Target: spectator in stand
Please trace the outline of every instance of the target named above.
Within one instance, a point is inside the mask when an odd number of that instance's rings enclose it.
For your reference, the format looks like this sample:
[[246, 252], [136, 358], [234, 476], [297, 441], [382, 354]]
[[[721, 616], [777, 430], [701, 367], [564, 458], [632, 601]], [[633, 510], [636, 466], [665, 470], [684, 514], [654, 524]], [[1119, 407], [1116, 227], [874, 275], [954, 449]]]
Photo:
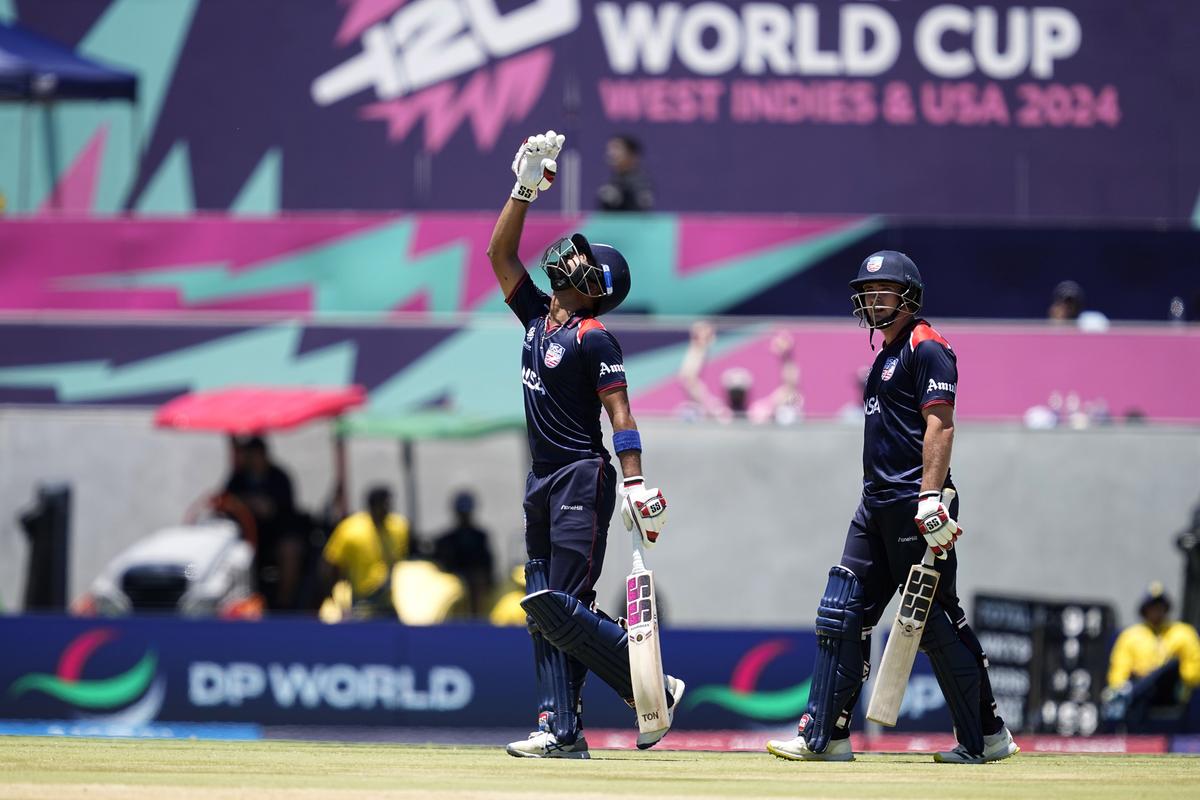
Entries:
[[391, 581], [394, 566], [409, 555], [409, 527], [407, 519], [393, 510], [392, 494], [386, 486], [371, 487], [366, 496], [366, 510], [355, 513], [340, 522], [331, 535], [323, 551], [325, 583], [331, 587], [336, 579], [347, 580], [351, 589], [351, 607], [356, 618], [376, 617], [396, 620]]
[[264, 438], [257, 436], [232, 438], [233, 468], [223, 491], [237, 500], [249, 510], [257, 529], [255, 559], [255, 571], [257, 586], [269, 610], [296, 610], [305, 549], [305, 531], [295, 507], [292, 482], [287, 472], [270, 458]]
[[837, 412], [838, 421], [849, 424], [862, 425], [865, 417], [865, 399], [866, 385], [871, 370], [870, 366], [863, 366], [856, 370], [853, 383], [854, 392], [853, 399], [844, 404]]
[[642, 148], [639, 141], [628, 135], [618, 135], [609, 139], [606, 148], [606, 156], [611, 172], [609, 179], [597, 192], [599, 208], [605, 211], [650, 211], [654, 204], [653, 190], [649, 179], [641, 167]]
[[792, 424], [802, 418], [803, 396], [798, 392], [799, 369], [794, 360], [794, 343], [790, 334], [780, 330], [772, 337], [769, 348], [779, 363], [780, 385], [763, 398], [752, 401], [753, 378], [749, 370], [741, 367], [729, 367], [720, 376], [724, 397], [719, 396], [708, 389], [701, 376], [708, 352], [715, 339], [715, 330], [709, 322], [699, 321], [692, 326], [690, 341], [679, 370], [679, 379], [691, 402], [690, 413], [724, 422], [745, 418], [754, 423]]
[[1047, 313], [1049, 320], [1060, 322], [1073, 321], [1081, 331], [1095, 333], [1107, 331], [1110, 326], [1108, 318], [1101, 312], [1085, 309], [1085, 294], [1080, 284], [1071, 280], [1066, 280], [1059, 283], [1053, 290], [1052, 301]]
[[506, 588], [497, 599], [490, 611], [488, 617], [491, 624], [499, 626], [525, 626], [529, 623], [525, 610], [519, 603], [527, 594], [523, 563], [513, 567], [510, 571], [510, 577], [506, 584]]
[[489, 534], [476, 524], [473, 516], [476, 506], [474, 493], [464, 490], [455, 494], [452, 503], [455, 520], [454, 525], [435, 540], [433, 558], [445, 570], [460, 576], [468, 591], [469, 614], [474, 617], [485, 617], [491, 593], [494, 588], [494, 561], [489, 542]]
[[1109, 721], [1123, 723], [1133, 729], [1145, 723], [1156, 709], [1178, 714], [1185, 710], [1193, 689], [1200, 684], [1200, 636], [1191, 624], [1167, 619], [1172, 604], [1160, 583], [1154, 582], [1138, 607], [1142, 621], [1127, 628], [1119, 635], [1111, 654], [1107, 688], [1103, 694], [1103, 714]]

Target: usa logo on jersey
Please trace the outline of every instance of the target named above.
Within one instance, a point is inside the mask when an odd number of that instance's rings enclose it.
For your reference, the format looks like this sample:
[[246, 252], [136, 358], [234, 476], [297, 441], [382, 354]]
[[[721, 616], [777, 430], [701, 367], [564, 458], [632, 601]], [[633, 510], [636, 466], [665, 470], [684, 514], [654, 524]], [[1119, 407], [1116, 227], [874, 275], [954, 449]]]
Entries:
[[553, 342], [548, 348], [544, 356], [544, 362], [545, 366], [551, 368], [555, 367], [560, 363], [565, 350], [563, 346]]
[[885, 361], [885, 362], [881, 377], [882, 381], [888, 381], [893, 375], [898, 364], [898, 357], [891, 357]]

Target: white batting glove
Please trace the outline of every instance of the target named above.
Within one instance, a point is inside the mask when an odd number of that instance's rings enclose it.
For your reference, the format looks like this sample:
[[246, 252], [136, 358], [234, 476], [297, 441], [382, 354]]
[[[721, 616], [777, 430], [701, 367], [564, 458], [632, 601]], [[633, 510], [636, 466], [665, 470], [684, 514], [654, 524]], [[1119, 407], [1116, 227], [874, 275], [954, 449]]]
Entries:
[[659, 489], [646, 487], [642, 476], [635, 476], [624, 479], [621, 491], [622, 499], [621, 510], [626, 529], [631, 531], [635, 529], [640, 533], [644, 547], [648, 549], [655, 544], [666, 521], [667, 502]]
[[519, 147], [512, 164], [512, 169], [517, 178], [510, 197], [520, 201], [531, 202], [537, 198], [539, 191], [549, 189], [556, 177], [557, 165], [556, 160], [565, 140], [565, 136], [550, 129], [545, 133], [529, 137]]
[[943, 494], [936, 491], [928, 491], [920, 493], [915, 522], [921, 534], [936, 557], [945, 560], [962, 532], [956, 521], [949, 516], [948, 508], [955, 495], [955, 490], [947, 488]]

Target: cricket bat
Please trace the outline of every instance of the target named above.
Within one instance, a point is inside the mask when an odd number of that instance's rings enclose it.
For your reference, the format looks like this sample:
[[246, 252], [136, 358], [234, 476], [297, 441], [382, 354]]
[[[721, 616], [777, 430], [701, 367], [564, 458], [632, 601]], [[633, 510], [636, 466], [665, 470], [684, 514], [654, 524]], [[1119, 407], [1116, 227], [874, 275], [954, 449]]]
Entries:
[[932, 568], [934, 557], [932, 550], [927, 548], [921, 562], [912, 566], [904, 587], [899, 608], [889, 636], [875, 681], [867, 712], [867, 719], [889, 727], [896, 725], [901, 705], [939, 580], [939, 573]]
[[631, 679], [639, 731], [644, 734], [661, 730], [669, 726], [658, 626], [653, 573], [645, 567], [641, 535], [635, 527], [633, 534], [632, 572], [627, 576], [627, 628]]

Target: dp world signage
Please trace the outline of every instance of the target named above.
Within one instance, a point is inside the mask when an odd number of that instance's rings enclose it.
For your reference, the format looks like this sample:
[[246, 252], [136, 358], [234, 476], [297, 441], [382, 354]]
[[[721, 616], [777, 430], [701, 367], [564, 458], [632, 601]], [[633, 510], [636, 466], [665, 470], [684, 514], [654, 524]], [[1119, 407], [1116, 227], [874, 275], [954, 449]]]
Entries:
[[[0, 666], [0, 720], [68, 720], [83, 725], [146, 725], [158, 723], [255, 723], [265, 725], [354, 725], [510, 728], [533, 723], [536, 709], [531, 649], [525, 629], [466, 624], [415, 629], [381, 622], [330, 626], [308, 621], [240, 623], [151, 618], [103, 620], [44, 617], [0, 617], [0, 641], [23, 643]], [[689, 688], [675, 723], [682, 729], [775, 729], [795, 723], [807, 704], [816, 639], [811, 632], [666, 630], [663, 653], [669, 671], [686, 678]], [[928, 667], [919, 661], [901, 713], [901, 727], [913, 730], [939, 730], [950, 726], [943, 701]], [[585, 692], [589, 726], [621, 729], [634, 724], [630, 710], [599, 680], [591, 680]]]
[[[0, 666], [0, 719], [68, 719], [91, 723], [141, 725], [157, 722], [252, 722], [266, 724], [483, 725], [497, 723], [510, 711], [495, 683], [516, 680], [526, 660], [502, 659], [492, 668], [474, 654], [470, 626], [454, 629], [413, 629], [379, 623], [328, 627], [309, 621], [227, 623], [163, 619], [92, 620], [12, 617], [0, 620], [0, 639], [25, 643], [19, 655]], [[492, 631], [491, 642], [503, 650], [524, 642], [524, 631]]]

